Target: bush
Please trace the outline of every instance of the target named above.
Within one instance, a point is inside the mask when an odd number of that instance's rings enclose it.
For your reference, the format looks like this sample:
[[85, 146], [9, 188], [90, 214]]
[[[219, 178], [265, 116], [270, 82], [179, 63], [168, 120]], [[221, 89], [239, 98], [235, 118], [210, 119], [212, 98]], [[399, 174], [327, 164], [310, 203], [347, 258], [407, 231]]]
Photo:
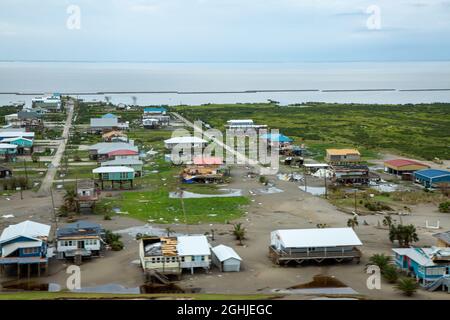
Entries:
[[388, 266], [391, 259], [390, 257], [385, 255], [386, 254], [375, 254], [371, 256], [369, 260], [369, 264], [375, 265], [379, 267], [382, 272], [387, 266]]
[[381, 202], [367, 202], [364, 206], [370, 211], [391, 211], [392, 209], [392, 208], [385, 204]]
[[265, 185], [267, 185], [268, 181], [268, 179], [264, 176], [260, 176], [259, 178], [259, 182]]
[[109, 230], [106, 230], [105, 233], [105, 242], [109, 245], [110, 245], [112, 250], [114, 251], [118, 251], [122, 250], [124, 246], [121, 240], [120, 241], [121, 236], [118, 234], [116, 234]]
[[403, 294], [409, 297], [413, 295], [417, 290], [418, 286], [417, 282], [412, 278], [403, 278], [398, 281], [396, 288], [396, 289], [403, 292]]
[[115, 242], [111, 243], [111, 249], [114, 251], [118, 251], [122, 250], [124, 246], [122, 242], [120, 241], [113, 241]]
[[382, 271], [382, 274], [389, 283], [396, 283], [397, 279], [398, 281], [398, 276], [397, 269], [392, 265], [386, 265]]
[[450, 213], [450, 201], [446, 201], [439, 204], [439, 212], [446, 213]]

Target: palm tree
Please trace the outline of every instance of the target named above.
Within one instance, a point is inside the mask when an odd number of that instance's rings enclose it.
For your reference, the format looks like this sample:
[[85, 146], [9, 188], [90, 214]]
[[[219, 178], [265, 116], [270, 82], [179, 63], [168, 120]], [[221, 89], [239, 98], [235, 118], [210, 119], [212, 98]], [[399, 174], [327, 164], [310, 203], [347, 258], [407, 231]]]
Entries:
[[382, 270], [382, 274], [389, 283], [393, 283], [397, 282], [398, 278], [398, 276], [397, 269], [392, 265], [388, 265]]
[[412, 225], [404, 225], [400, 224], [398, 225], [391, 225], [389, 233], [389, 238], [391, 242], [398, 241], [400, 246], [403, 247], [409, 247], [411, 243], [419, 241], [415, 226], [411, 224]]
[[403, 292], [403, 294], [409, 297], [413, 295], [417, 290], [418, 286], [417, 282], [412, 278], [403, 278], [399, 280], [396, 286], [396, 289]]
[[356, 215], [355, 217], [348, 219], [347, 224], [347, 226], [352, 228], [353, 230], [357, 225], [358, 227], [359, 223]]
[[242, 223], [238, 223], [234, 225], [233, 234], [235, 237], [237, 241], [238, 239], [241, 246], [242, 244], [242, 240], [246, 239], [245, 238], [246, 229], [242, 226]]
[[67, 189], [63, 199], [64, 199], [64, 203], [68, 210], [72, 212], [77, 210], [77, 206], [76, 199], [77, 195], [75, 190], [73, 189]]
[[390, 228], [392, 224], [393, 223], [392, 218], [390, 215], [386, 215], [388, 216], [385, 216], [382, 222], [384, 226], [386, 226]]
[[390, 257], [385, 255], [386, 254], [373, 254], [369, 259], [369, 264], [378, 266], [381, 269], [379, 270], [384, 270], [388, 266], [391, 259]]

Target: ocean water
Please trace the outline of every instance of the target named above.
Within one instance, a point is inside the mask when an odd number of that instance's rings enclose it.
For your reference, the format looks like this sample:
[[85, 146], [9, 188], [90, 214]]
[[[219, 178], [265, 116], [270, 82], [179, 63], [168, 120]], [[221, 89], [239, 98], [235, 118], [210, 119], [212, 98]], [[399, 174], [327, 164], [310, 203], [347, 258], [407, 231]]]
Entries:
[[[41, 94], [57, 92], [65, 94], [71, 93], [88, 100], [105, 100], [106, 95], [115, 103], [131, 104], [135, 96], [138, 105], [165, 104], [169, 105], [188, 104], [256, 102], [265, 102], [269, 99], [285, 104], [315, 101], [346, 103], [413, 103], [450, 102], [450, 62], [396, 62], [310, 63], [122, 63], [86, 62], [0, 62], [0, 106], [21, 101], [29, 104], [32, 98]], [[407, 91], [424, 89], [435, 89], [435, 91]], [[383, 90], [385, 91], [352, 91], [350, 90]]]

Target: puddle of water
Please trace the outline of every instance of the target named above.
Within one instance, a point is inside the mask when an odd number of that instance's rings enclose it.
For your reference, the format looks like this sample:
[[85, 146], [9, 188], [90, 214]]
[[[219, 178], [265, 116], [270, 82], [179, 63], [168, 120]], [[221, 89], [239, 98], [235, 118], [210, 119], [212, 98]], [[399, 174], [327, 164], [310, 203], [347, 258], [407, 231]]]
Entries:
[[314, 276], [313, 281], [306, 283], [293, 286], [286, 289], [278, 289], [272, 290], [277, 293], [296, 294], [310, 294], [333, 295], [351, 295], [358, 294], [357, 292], [343, 283], [339, 280], [333, 277], [321, 275], [316, 275], [318, 276]]
[[[183, 197], [184, 199], [193, 198], [208, 198], [229, 197], [238, 197], [242, 196], [242, 190], [238, 189], [220, 189], [218, 190], [226, 192], [228, 193], [218, 194], [200, 194], [187, 191], [183, 191]], [[170, 192], [169, 194], [169, 198], [174, 198], [178, 199], [181, 198], [181, 194], [178, 192]]]
[[[148, 224], [144, 224], [146, 225], [132, 227], [116, 231], [113, 233], [122, 234], [126, 234], [134, 238], [138, 234], [149, 236], [167, 236], [167, 232], [164, 228], [160, 228], [154, 227]], [[180, 233], [176, 233], [174, 232], [170, 234], [172, 235], [170, 236], [182, 236], [185, 234]]]
[[299, 189], [303, 191], [312, 195], [318, 196], [326, 194], [325, 193], [325, 187], [315, 187], [307, 186], [306, 191], [305, 190], [305, 186], [299, 186]]
[[[102, 285], [90, 287], [84, 287], [79, 289], [71, 290], [71, 292], [82, 293], [116, 294], [139, 294], [162, 293], [196, 293], [200, 292], [200, 288], [190, 288], [184, 289], [174, 284], [162, 285], [164, 284], [146, 284], [136, 287], [127, 288], [119, 284], [105, 284], [107, 285]], [[18, 292], [23, 291], [32, 291], [55, 292], [61, 291], [61, 285], [54, 283], [45, 283], [23, 282], [12, 282], [2, 286], [4, 291]]]
[[57, 292], [61, 291], [61, 287], [59, 284], [53, 283], [40, 283], [27, 281], [25, 282], [11, 281], [13, 282], [3, 283], [2, 286], [2, 291], [34, 291], [53, 292]]
[[320, 288], [342, 288], [347, 287], [346, 285], [339, 280], [333, 277], [321, 275], [317, 275], [313, 277], [313, 281], [303, 284], [293, 286], [287, 289], [301, 289]]

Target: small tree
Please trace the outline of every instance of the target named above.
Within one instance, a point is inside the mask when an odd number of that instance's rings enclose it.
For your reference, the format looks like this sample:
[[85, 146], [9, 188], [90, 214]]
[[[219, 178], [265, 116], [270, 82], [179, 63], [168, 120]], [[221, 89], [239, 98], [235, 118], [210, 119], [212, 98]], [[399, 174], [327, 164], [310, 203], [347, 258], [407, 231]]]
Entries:
[[384, 217], [382, 222], [384, 226], [386, 226], [390, 228], [393, 223], [392, 218], [390, 215], [388, 215]]
[[347, 226], [352, 228], [353, 230], [357, 225], [358, 227], [359, 223], [356, 215], [355, 217], [348, 219], [347, 224]]
[[398, 282], [396, 286], [396, 289], [403, 292], [403, 294], [409, 297], [413, 295], [417, 290], [418, 289], [418, 285], [416, 281], [412, 278], [401, 278]]
[[397, 269], [392, 265], [386, 265], [382, 271], [382, 274], [389, 283], [394, 283], [398, 280], [398, 276]]
[[68, 189], [67, 188], [66, 193], [64, 196], [64, 204], [69, 212], [73, 212], [77, 211], [77, 204], [76, 199], [77, 195], [75, 190], [73, 189]]
[[446, 201], [439, 204], [439, 212], [446, 213], [450, 213], [450, 201]]
[[238, 223], [234, 225], [233, 234], [238, 242], [239, 240], [240, 245], [242, 245], [242, 242], [245, 238], [246, 229], [242, 226], [242, 223]]
[[391, 225], [389, 233], [389, 238], [391, 242], [398, 241], [400, 246], [403, 247], [409, 247], [411, 243], [419, 241], [415, 226], [411, 224], [412, 225], [404, 225], [400, 224], [398, 225]]
[[118, 251], [122, 250], [124, 246], [122, 241], [120, 240], [121, 238], [122, 237], [118, 234], [116, 234], [109, 230], [106, 230], [105, 233], [105, 242], [109, 245], [110, 245], [112, 250], [114, 251]]

